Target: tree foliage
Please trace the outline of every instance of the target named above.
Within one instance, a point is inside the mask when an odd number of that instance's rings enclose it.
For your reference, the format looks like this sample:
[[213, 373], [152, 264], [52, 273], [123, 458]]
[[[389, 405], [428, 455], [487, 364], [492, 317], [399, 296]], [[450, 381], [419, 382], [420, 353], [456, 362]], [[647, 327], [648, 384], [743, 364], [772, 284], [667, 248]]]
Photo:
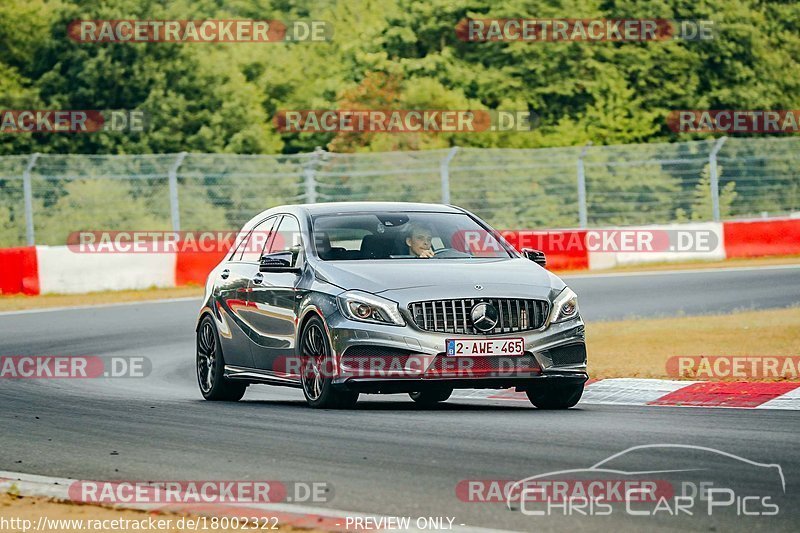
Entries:
[[[666, 115], [674, 109], [800, 109], [800, 12], [800, 3], [772, 0], [658, 0], [644, 4], [633, 0], [343, 0], [175, 0], [4, 0], [0, 5], [0, 109], [120, 109], [145, 111], [149, 118], [146, 132], [105, 132], [90, 134], [7, 134], [0, 137], [0, 154], [53, 153], [121, 154], [195, 152], [265, 154], [311, 152], [317, 145], [336, 152], [369, 152], [466, 147], [530, 148], [677, 141], [703, 137], [697, 134], [678, 134], [666, 128]], [[325, 20], [334, 27], [330, 42], [182, 44], [80, 43], [67, 38], [67, 24], [74, 19], [234, 19]], [[533, 131], [401, 134], [279, 133], [273, 120], [280, 110], [358, 108], [368, 107], [530, 111], [539, 119]], [[467, 18], [631, 18], [702, 19], [715, 21], [715, 39], [702, 41], [671, 40], [634, 43], [596, 42], [464, 42], [455, 34], [458, 21]], [[589, 201], [612, 213], [619, 198], [646, 194], [643, 220], [651, 209], [705, 218], [698, 200], [675, 204], [675, 191], [690, 197], [703, 182], [699, 173], [689, 181], [659, 168], [648, 168], [649, 175], [629, 175], [617, 168], [599, 166], [589, 187]], [[535, 207], [518, 207], [520, 217], [546, 212], [567, 225], [574, 219], [573, 205], [568, 216], [562, 213], [563, 201], [550, 198], [560, 177], [539, 174], [527, 182]], [[469, 203], [486, 196], [507, 194], [510, 181], [485, 192], [454, 190]], [[0, 210], [16, 220], [3, 228], [18, 228], [17, 206], [7, 205]], [[510, 213], [497, 213], [498, 220], [520, 220]], [[729, 194], [733, 203], [724, 207], [736, 214], [736, 196]], [[763, 204], [772, 205], [777, 192], [773, 190]], [[612, 214], [606, 222], [629, 220]], [[221, 220], [239, 219], [228, 211]]]
[[[792, 75], [800, 65], [800, 7], [795, 3], [747, 0], [683, 2], [661, 0], [644, 5], [636, 1], [518, 0], [341, 0], [321, 3], [309, 0], [183, 0], [167, 3], [151, 0], [6, 0], [0, 7], [0, 103], [3, 108], [139, 109], [151, 113], [150, 129], [145, 134], [109, 133], [90, 135], [32, 135], [3, 138], [2, 154], [22, 151], [112, 153], [197, 151], [212, 152], [267, 153], [310, 151], [318, 144], [353, 151], [412, 147], [477, 146], [530, 147], [662, 141], [679, 138], [664, 125], [669, 110], [716, 108], [795, 109], [800, 107], [800, 79]], [[346, 142], [337, 134], [278, 134], [272, 120], [280, 109], [321, 109], [341, 107], [356, 102], [367, 105], [530, 110], [541, 119], [536, 132], [449, 134], [419, 138], [387, 139], [385, 135], [364, 135]], [[312, 19], [329, 21], [335, 30], [330, 42], [185, 44], [79, 43], [67, 38], [67, 24], [74, 19], [120, 19], [125, 18], [164, 19], [239, 18]], [[667, 40], [638, 43], [592, 42], [465, 42], [458, 39], [455, 28], [466, 17], [707, 19], [715, 22], [716, 38], [704, 41]]]

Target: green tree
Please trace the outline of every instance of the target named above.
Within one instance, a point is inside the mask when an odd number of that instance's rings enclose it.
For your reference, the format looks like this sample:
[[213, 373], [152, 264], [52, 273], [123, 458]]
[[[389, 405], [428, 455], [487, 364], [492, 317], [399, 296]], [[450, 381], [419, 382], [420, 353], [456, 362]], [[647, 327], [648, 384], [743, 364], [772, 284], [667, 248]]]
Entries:
[[[707, 163], [702, 170], [701, 177], [694, 189], [693, 201], [691, 207], [691, 220], [713, 220], [713, 208], [711, 199], [710, 176], [710, 168]], [[733, 202], [735, 201], [738, 194], [735, 189], [737, 184], [733, 181], [728, 181], [719, 189], [719, 208], [721, 217], [726, 218], [731, 214]], [[718, 177], [722, 177], [723, 171], [722, 167], [718, 165], [717, 168]]]

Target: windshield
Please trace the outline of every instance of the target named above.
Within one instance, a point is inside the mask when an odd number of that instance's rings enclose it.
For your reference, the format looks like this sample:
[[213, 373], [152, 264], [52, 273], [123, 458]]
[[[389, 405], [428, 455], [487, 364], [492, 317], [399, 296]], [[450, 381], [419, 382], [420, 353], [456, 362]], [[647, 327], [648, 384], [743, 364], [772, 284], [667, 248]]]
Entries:
[[458, 259], [478, 257], [485, 258], [507, 258], [512, 256], [508, 249], [508, 245], [500, 242], [498, 236], [492, 231], [484, 228], [467, 214], [426, 212], [407, 213], [395, 212], [318, 215], [313, 220], [314, 242], [318, 256], [325, 261], [343, 260], [404, 259]]

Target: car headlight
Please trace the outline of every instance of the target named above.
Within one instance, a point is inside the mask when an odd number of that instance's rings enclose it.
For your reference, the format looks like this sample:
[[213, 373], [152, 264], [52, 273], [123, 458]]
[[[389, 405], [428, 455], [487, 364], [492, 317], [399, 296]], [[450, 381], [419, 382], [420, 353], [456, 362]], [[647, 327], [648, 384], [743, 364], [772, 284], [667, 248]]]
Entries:
[[578, 303], [577, 295], [569, 287], [565, 287], [559, 295], [553, 300], [553, 308], [550, 323], [556, 323], [566, 321], [575, 318], [579, 316]]
[[397, 303], [372, 294], [358, 291], [348, 291], [337, 297], [338, 304], [343, 314], [350, 319], [365, 322], [391, 325], [404, 326], [405, 321], [400, 313]]

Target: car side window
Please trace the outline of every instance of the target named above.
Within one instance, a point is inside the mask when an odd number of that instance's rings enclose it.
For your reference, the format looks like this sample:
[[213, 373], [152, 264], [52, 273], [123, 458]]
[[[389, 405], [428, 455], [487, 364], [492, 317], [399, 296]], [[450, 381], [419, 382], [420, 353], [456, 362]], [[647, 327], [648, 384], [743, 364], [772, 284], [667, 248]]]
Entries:
[[235, 246], [231, 248], [227, 261], [232, 262], [236, 262], [240, 261], [242, 253], [252, 232], [252, 228], [245, 230], [243, 229], [238, 233], [234, 242]]
[[258, 262], [263, 251], [269, 243], [273, 234], [272, 229], [279, 217], [273, 216], [266, 219], [254, 227], [248, 236], [246, 241], [243, 245], [239, 260], [245, 262]]
[[229, 262], [234, 261], [238, 261], [239, 257], [241, 256], [241, 252], [246, 241], [250, 233], [241, 231], [237, 237], [235, 243], [239, 243], [235, 247], [231, 252], [227, 259]]
[[274, 238], [264, 253], [273, 253], [287, 251], [299, 252], [302, 245], [300, 226], [296, 218], [286, 214], [281, 221]]

